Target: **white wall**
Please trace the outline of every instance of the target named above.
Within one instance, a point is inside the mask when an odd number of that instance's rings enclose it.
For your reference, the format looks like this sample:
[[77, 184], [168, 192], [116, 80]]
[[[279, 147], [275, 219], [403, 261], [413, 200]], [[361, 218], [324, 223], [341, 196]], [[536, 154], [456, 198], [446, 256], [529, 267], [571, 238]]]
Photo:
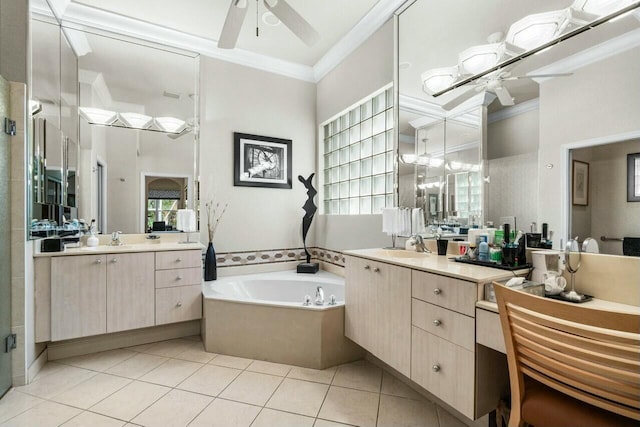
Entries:
[[[539, 181], [538, 222], [548, 222], [551, 230], [559, 230], [562, 223], [562, 214], [566, 215], [566, 206], [561, 206], [562, 167], [561, 162], [561, 146], [564, 144], [640, 130], [640, 81], [638, 77], [640, 73], [640, 48], [635, 48], [621, 54], [578, 70], [569, 78], [558, 78], [547, 81], [540, 85], [540, 146], [538, 167]], [[566, 236], [558, 236], [553, 243], [557, 246], [560, 239]], [[547, 168], [546, 164], [551, 164], [554, 168]]]
[[29, 35], [29, 1], [4, 0], [0, 0], [0, 74], [8, 81], [27, 83], [28, 81], [27, 65], [29, 60], [29, 55], [25, 54], [29, 49], [28, 41]]
[[[302, 207], [306, 199], [306, 190], [297, 178], [298, 174], [307, 176], [316, 170], [316, 89], [314, 84], [210, 58], [201, 58], [201, 74], [200, 195], [201, 207], [208, 199], [230, 204], [213, 240], [217, 252], [252, 250], [295, 248], [302, 246], [301, 221], [304, 214]], [[292, 140], [292, 189], [282, 189], [239, 187], [233, 187], [233, 132], [238, 132]], [[208, 243], [205, 211], [201, 224], [201, 242]], [[313, 235], [309, 234], [307, 243], [313, 243]]]
[[[393, 22], [391, 19], [317, 84], [317, 126], [384, 86], [393, 80], [394, 51], [393, 46], [394, 41]], [[381, 232], [382, 228], [381, 215], [361, 215], [357, 216], [323, 215], [315, 220], [316, 236], [315, 244], [320, 247], [337, 250], [385, 246], [390, 245], [390, 238]]]
[[536, 152], [539, 146], [539, 112], [537, 108], [530, 111], [490, 123], [487, 127], [487, 136], [488, 140], [487, 149], [487, 154], [489, 160], [493, 159], [507, 157]]

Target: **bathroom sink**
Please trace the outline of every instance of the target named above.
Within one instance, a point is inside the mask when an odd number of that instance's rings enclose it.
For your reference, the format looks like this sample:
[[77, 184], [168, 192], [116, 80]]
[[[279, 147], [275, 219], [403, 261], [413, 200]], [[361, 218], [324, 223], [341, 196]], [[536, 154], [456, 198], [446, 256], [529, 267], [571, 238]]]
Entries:
[[428, 253], [422, 253], [413, 251], [401, 250], [388, 250], [382, 249], [378, 251], [377, 250], [376, 255], [393, 258], [398, 258], [413, 259], [424, 258], [428, 256]]

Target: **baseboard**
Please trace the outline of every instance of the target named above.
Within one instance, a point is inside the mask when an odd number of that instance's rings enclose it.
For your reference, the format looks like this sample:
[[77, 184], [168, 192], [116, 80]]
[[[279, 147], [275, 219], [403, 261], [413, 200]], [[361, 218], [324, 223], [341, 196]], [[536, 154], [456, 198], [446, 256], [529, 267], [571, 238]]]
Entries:
[[104, 351], [178, 338], [201, 334], [201, 322], [199, 319], [191, 321], [171, 324], [108, 334], [50, 343], [48, 345], [48, 360], [54, 360]]
[[45, 347], [44, 349], [31, 365], [29, 367], [27, 371], [27, 378], [26, 380], [27, 384], [32, 382], [33, 380], [48, 360], [48, 348]]

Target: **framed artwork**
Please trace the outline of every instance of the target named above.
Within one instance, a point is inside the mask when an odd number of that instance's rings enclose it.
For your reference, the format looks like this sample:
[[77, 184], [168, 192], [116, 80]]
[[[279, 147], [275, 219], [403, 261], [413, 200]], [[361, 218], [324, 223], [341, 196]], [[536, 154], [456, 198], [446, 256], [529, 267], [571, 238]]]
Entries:
[[573, 160], [572, 165], [572, 204], [575, 205], [587, 206], [589, 201], [589, 163]]
[[437, 214], [438, 195], [436, 194], [429, 194], [429, 212], [430, 216], [436, 216]]
[[292, 159], [292, 140], [253, 135], [234, 132], [234, 186], [262, 187], [292, 189], [291, 171]]
[[627, 202], [640, 202], [640, 153], [627, 154]]

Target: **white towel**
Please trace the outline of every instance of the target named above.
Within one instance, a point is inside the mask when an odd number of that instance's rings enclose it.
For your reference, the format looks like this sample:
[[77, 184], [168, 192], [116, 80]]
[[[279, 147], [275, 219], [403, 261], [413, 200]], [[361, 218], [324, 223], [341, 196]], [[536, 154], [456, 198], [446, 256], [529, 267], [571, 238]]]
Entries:
[[395, 207], [390, 208], [382, 208], [382, 231], [388, 235], [398, 234], [399, 212], [399, 208]]
[[397, 233], [403, 236], [407, 236], [411, 234], [411, 209], [407, 208], [403, 208], [405, 209], [402, 209], [402, 225], [401, 230]]
[[190, 209], [179, 209], [177, 213], [176, 224], [176, 228], [184, 232], [192, 232], [196, 231], [196, 219], [194, 211]]
[[414, 208], [412, 211], [412, 218], [411, 225], [412, 227], [411, 234], [415, 234], [424, 233], [425, 229], [424, 213], [422, 208]]

